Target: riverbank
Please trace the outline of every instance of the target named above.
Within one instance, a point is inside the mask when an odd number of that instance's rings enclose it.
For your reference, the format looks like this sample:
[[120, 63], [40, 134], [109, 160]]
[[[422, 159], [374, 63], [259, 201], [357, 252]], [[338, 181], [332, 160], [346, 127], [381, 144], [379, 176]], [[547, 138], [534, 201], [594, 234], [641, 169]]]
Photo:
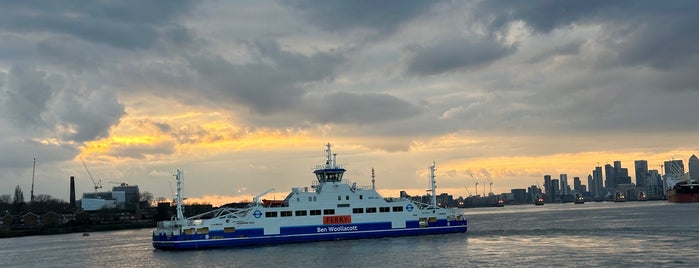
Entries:
[[132, 229], [155, 228], [157, 223], [152, 221], [145, 222], [122, 223], [106, 224], [91, 224], [71, 226], [44, 227], [34, 228], [29, 228], [6, 230], [0, 230], [0, 238], [4, 238], [28, 236], [46, 235], [50, 235], [70, 233], [84, 233], [106, 231]]

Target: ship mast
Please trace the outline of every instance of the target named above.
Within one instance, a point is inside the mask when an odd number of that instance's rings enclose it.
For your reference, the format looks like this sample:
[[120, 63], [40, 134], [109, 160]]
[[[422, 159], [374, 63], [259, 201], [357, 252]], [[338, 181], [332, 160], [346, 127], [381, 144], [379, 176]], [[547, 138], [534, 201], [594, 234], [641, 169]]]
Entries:
[[437, 208], [436, 191], [435, 171], [435, 162], [433, 162], [429, 167], [429, 173], [430, 185], [431, 189], [427, 191], [431, 191], [432, 195], [432, 208]]
[[181, 170], [177, 169], [176, 177], [177, 187], [177, 194], [176, 198], [177, 208], [176, 207], [177, 213], [177, 221], [180, 222], [184, 220], [182, 202], [182, 182], [183, 178], [182, 174], [183, 174]]
[[372, 181], [371, 179], [372, 185], [372, 189], [375, 190], [375, 172], [373, 167], [372, 166], [371, 175]]

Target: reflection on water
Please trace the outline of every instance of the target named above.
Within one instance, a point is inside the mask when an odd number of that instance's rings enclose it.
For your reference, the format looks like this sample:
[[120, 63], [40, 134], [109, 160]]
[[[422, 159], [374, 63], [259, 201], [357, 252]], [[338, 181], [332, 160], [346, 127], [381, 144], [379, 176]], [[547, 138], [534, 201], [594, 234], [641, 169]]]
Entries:
[[151, 229], [91, 233], [87, 238], [78, 233], [58, 235], [0, 239], [0, 266], [7, 267], [23, 266], [156, 267], [208, 267], [215, 266], [238, 267], [367, 267], [371, 266], [412, 267], [515, 266], [519, 267], [550, 266], [604, 267], [609, 266], [643, 267], [652, 266], [692, 266], [699, 261], [699, 204], [669, 204], [665, 202], [648, 202], [602, 203], [588, 202], [584, 204], [547, 204], [543, 206], [528, 205], [493, 208], [463, 209], [469, 220], [469, 231], [465, 234], [457, 234], [292, 244], [209, 250], [176, 252], [154, 250], [150, 243]]

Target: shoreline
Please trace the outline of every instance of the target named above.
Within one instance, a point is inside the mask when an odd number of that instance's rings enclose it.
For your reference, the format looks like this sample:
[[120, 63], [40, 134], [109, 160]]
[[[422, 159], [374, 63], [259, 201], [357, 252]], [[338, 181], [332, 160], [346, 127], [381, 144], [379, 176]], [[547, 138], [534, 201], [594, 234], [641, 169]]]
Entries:
[[122, 230], [131, 229], [154, 228], [157, 226], [157, 222], [152, 221], [146, 222], [123, 223], [111, 224], [93, 224], [87, 225], [67, 226], [45, 227], [20, 229], [4, 230], [0, 230], [0, 239], [5, 238], [32, 236], [49, 235], [73, 233], [99, 232], [104, 231]]

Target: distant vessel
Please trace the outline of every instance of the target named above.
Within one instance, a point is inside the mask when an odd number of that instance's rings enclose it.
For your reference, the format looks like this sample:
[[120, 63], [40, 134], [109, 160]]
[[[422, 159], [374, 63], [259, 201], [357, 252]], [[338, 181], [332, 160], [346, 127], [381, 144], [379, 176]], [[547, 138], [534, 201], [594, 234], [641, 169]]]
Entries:
[[312, 184], [310, 192], [307, 188], [294, 188], [282, 202], [261, 201], [258, 199], [272, 189], [253, 198], [253, 203], [244, 208], [237, 209], [225, 207], [188, 218], [183, 218], [182, 199], [182, 171], [177, 171], [177, 217], [171, 220], [159, 222], [152, 235], [153, 247], [160, 249], [195, 249], [280, 243], [418, 235], [452, 233], [463, 233], [467, 231], [467, 219], [456, 209], [441, 208], [437, 204], [435, 188], [434, 162], [429, 168], [432, 199], [430, 205], [406, 199], [383, 199], [375, 189], [372, 181], [372, 186], [362, 187], [346, 182], [342, 177], [346, 170], [336, 163], [336, 155], [331, 153], [331, 145], [327, 144], [325, 164], [317, 167], [314, 171], [317, 181]]
[[626, 200], [625, 196], [624, 194], [620, 192], [616, 192], [614, 198], [614, 202], [625, 202]]
[[538, 206], [544, 205], [544, 198], [540, 196], [537, 196], [537, 197], [535, 201], [535, 205]]
[[695, 180], [690, 180], [686, 181], [681, 181], [676, 183], [672, 188], [667, 191], [667, 197], [669, 202], [674, 203], [688, 203], [699, 202], [699, 183]]
[[583, 194], [577, 193], [575, 196], [575, 198], [574, 203], [577, 204], [583, 204], [585, 203], [584, 198], [582, 195]]
[[498, 197], [496, 204], [497, 207], [504, 207], [505, 203], [504, 205], [504, 200], [502, 198]]

